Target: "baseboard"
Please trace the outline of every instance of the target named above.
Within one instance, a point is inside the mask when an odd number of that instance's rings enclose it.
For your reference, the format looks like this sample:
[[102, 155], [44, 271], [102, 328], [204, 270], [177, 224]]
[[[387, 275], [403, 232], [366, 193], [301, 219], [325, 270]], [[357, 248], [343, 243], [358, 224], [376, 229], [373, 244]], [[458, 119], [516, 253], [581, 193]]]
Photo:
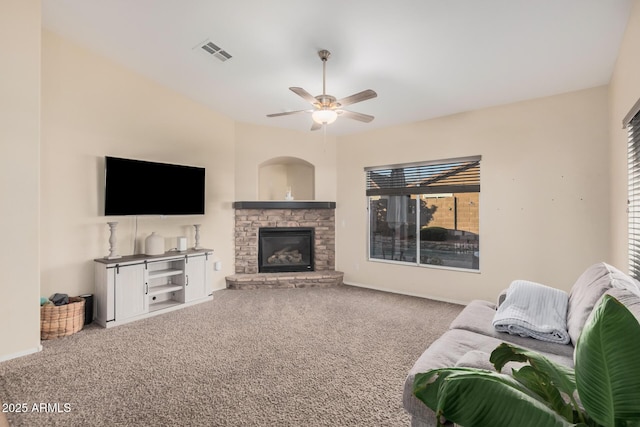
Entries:
[[437, 297], [438, 296], [425, 295], [402, 291], [398, 291], [398, 290], [358, 283], [345, 281], [344, 284], [350, 286], [365, 288], [375, 290], [409, 296], [423, 298], [428, 299], [460, 305], [467, 305], [469, 301], [456, 300], [452, 299]]
[[2, 356], [0, 356], [0, 362], [2, 362], [13, 359], [21, 357], [42, 351], [43, 349], [42, 345], [40, 343], [37, 348], [33, 349], [31, 349], [16, 353]]

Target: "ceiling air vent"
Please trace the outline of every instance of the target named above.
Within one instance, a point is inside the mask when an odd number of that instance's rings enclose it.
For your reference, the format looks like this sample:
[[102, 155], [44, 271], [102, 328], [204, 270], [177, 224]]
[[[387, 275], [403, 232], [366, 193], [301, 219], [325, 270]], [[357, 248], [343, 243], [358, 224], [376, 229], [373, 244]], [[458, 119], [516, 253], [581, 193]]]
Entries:
[[214, 57], [218, 59], [223, 62], [233, 57], [230, 54], [215, 44], [207, 40], [196, 47], [196, 49], [203, 54], [209, 57]]

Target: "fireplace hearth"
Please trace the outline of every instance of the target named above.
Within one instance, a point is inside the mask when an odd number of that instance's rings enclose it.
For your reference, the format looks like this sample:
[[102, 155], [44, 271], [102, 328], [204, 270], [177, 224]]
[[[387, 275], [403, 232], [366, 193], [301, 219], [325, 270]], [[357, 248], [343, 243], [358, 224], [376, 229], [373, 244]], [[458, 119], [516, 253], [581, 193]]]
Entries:
[[314, 229], [306, 227], [262, 227], [259, 229], [258, 250], [258, 265], [260, 273], [314, 271]]

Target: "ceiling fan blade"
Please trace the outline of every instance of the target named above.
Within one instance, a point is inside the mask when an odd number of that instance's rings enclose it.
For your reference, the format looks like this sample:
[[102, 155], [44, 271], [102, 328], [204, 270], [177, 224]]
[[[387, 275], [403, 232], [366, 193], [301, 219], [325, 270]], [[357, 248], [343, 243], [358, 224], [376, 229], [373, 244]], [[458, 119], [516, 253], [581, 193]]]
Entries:
[[344, 117], [356, 120], [367, 123], [371, 122], [374, 118], [374, 116], [361, 113], [344, 110], [339, 110], [337, 111], [340, 117]]
[[275, 117], [289, 115], [301, 113], [311, 112], [313, 110], [298, 110], [294, 111], [290, 111], [278, 113], [268, 114], [267, 117]]
[[318, 105], [318, 100], [305, 90], [303, 88], [297, 87], [290, 87], [289, 89], [310, 103], [315, 106]]
[[370, 89], [368, 89], [352, 95], [341, 99], [336, 102], [341, 106], [345, 106], [377, 97], [377, 93]]
[[312, 131], [319, 130], [322, 126], [322, 125], [314, 121], [313, 121], [312, 125], [310, 129]]

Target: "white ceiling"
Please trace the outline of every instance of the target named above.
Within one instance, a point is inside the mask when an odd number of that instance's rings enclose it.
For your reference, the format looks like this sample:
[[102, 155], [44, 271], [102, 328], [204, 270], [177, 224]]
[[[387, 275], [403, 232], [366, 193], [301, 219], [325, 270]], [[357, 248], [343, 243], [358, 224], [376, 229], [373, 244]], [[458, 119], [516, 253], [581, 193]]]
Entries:
[[[368, 88], [377, 91], [378, 97], [347, 108], [377, 117], [367, 124], [340, 117], [326, 132], [336, 135], [352, 133], [602, 85], [609, 82], [633, 0], [347, 0], [244, 0], [226, 1], [204, 0], [42, 0], [43, 26], [214, 109], [238, 121], [308, 131], [312, 120], [307, 114], [266, 119], [265, 114], [310, 108], [308, 103], [287, 89], [291, 86], [303, 87], [313, 95], [322, 94], [322, 64], [316, 51], [327, 48], [332, 54], [327, 64], [327, 93], [341, 98]], [[197, 45], [208, 39], [234, 56], [225, 62], [199, 54]]]

